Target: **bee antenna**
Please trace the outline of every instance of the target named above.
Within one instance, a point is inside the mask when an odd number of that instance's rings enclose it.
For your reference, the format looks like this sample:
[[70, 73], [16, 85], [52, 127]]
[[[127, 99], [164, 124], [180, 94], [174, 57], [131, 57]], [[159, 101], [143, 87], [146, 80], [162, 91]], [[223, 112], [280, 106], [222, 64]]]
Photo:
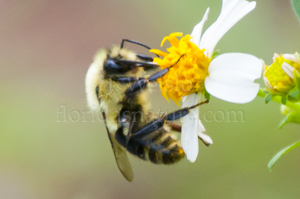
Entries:
[[[122, 39], [122, 41], [120, 46], [121, 50], [124, 46], [124, 43], [127, 42], [135, 44], [143, 47], [149, 50], [152, 48], [142, 43], [132, 40], [126, 39]], [[155, 54], [158, 58], [159, 56], [160, 55]]]

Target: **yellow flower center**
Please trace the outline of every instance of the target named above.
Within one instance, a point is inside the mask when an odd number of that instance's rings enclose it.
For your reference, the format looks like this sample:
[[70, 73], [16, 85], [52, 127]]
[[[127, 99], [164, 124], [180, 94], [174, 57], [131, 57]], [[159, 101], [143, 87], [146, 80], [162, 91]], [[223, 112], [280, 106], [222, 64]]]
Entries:
[[281, 54], [280, 57], [277, 57], [272, 65], [268, 66], [266, 66], [264, 73], [264, 75], [268, 80], [273, 90], [277, 91], [278, 92], [287, 94], [295, 85], [294, 80], [289, 77], [282, 68], [282, 65], [284, 61], [297, 70], [300, 71], [300, 64], [296, 62], [289, 60], [285, 59]]
[[[204, 81], [208, 74], [208, 67], [211, 60], [204, 53], [205, 49], [200, 50], [197, 45], [190, 41], [192, 36], [188, 35], [182, 36], [182, 33], [171, 33], [170, 35], [165, 37], [162, 41], [161, 47], [167, 39], [172, 46], [166, 49], [168, 53], [155, 49], [151, 49], [150, 52], [152, 52], [163, 57], [164, 58], [154, 58], [153, 61], [157, 63], [162, 69], [171, 67], [168, 73], [167, 73], [161, 78], [157, 80], [159, 84], [161, 90], [161, 94], [165, 97], [168, 102], [170, 97], [173, 100], [178, 104], [178, 101], [181, 101], [184, 96], [197, 92], [204, 92]], [[183, 37], [179, 41], [177, 37]], [[176, 64], [174, 63], [179, 62]]]

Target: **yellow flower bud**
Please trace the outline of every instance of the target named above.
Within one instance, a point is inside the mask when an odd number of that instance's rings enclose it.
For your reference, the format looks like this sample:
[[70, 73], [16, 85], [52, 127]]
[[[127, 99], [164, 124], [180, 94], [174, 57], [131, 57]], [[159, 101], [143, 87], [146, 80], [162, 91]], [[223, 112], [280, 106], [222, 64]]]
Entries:
[[294, 54], [287, 54], [279, 55], [275, 53], [273, 59], [273, 63], [269, 66], [266, 65], [264, 69], [264, 80], [268, 91], [272, 94], [288, 94], [290, 90], [292, 90], [296, 85], [295, 76], [295, 72], [300, 74], [300, 60], [299, 55], [297, 52]]

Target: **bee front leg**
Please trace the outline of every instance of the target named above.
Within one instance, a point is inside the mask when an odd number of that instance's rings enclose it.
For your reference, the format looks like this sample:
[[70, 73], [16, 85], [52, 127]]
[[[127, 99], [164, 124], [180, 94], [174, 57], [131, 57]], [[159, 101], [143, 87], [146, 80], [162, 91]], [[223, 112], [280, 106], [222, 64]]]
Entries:
[[148, 86], [146, 85], [150, 82], [153, 82], [157, 80], [159, 78], [163, 77], [170, 69], [171, 68], [178, 63], [183, 56], [185, 56], [186, 55], [182, 55], [177, 61], [176, 63], [175, 63], [171, 66], [167, 68], [161, 70], [155, 73], [148, 78], [142, 78], [135, 82], [129, 89], [125, 91], [125, 95], [128, 96], [135, 94], [141, 90], [142, 90]]
[[144, 61], [151, 62], [153, 62], [153, 58], [150, 56], [142, 54], [137, 54], [136, 56], [140, 59]]
[[128, 96], [130, 96], [137, 93], [138, 92], [146, 88], [148, 83], [151, 82], [155, 81], [159, 78], [166, 74], [169, 70], [169, 68], [165, 68], [155, 73], [148, 78], [141, 78], [134, 83], [130, 88], [125, 91], [125, 95]]
[[122, 77], [116, 76], [112, 76], [108, 78], [112, 79], [110, 80], [117, 82], [121, 84], [126, 84], [135, 82], [139, 79], [136, 77], [127, 77], [129, 76]]

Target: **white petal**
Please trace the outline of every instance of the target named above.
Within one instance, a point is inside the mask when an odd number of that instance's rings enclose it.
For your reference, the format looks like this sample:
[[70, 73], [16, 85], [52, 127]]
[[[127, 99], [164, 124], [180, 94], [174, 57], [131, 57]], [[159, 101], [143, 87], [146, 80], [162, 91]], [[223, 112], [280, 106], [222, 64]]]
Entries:
[[199, 107], [192, 109], [190, 113], [184, 117], [183, 117], [181, 121], [183, 122], [181, 135], [181, 139], [182, 147], [186, 155], [188, 160], [191, 162], [195, 162], [196, 159], [198, 154], [198, 145], [197, 122], [199, 119], [198, 115]]
[[207, 146], [213, 143], [212, 139], [208, 135], [204, 133], [206, 131], [201, 121], [202, 120], [198, 120], [198, 125], [197, 130], [199, 138], [204, 142]]
[[224, 82], [218, 82], [209, 78], [208, 77], [205, 81], [207, 91], [212, 95], [222, 100], [234, 103], [247, 103], [253, 100], [256, 96], [259, 90], [259, 84], [255, 84], [255, 83], [247, 85], [239, 85], [239, 83], [233, 84], [228, 84]]
[[264, 75], [263, 78], [265, 85], [268, 89], [274, 90], [269, 81]]
[[200, 119], [198, 121], [198, 128], [197, 129], [199, 137], [202, 137], [200, 135], [201, 133], [199, 132], [205, 132], [206, 130]]
[[208, 7], [201, 21], [194, 27], [192, 32], [191, 35], [192, 39], [190, 40], [198, 46], [200, 42], [201, 35], [204, 23], [205, 23], [208, 17], [209, 9]]
[[[194, 137], [195, 132], [193, 131], [196, 131], [200, 139], [207, 145], [209, 145], [213, 143], [212, 139], [207, 135], [204, 132], [206, 131], [203, 125], [199, 119], [192, 120], [192, 118], [188, 119], [188, 117], [193, 117], [193, 115], [197, 114], [198, 119], [200, 117], [198, 116], [200, 107], [197, 107], [195, 111], [194, 109], [190, 114], [183, 118], [181, 120], [183, 124], [184, 128], [182, 128], [182, 135], [183, 133], [182, 141], [184, 150], [187, 148], [185, 145], [188, 145], [189, 140], [188, 139], [192, 139], [191, 137], [187, 138], [187, 134], [192, 133], [190, 136]], [[205, 100], [205, 97], [203, 93], [198, 94], [198, 95], [194, 93], [184, 97], [184, 101], [182, 107], [189, 107], [194, 105], [197, 103]], [[190, 157], [194, 155], [192, 153], [191, 155], [187, 155], [189, 160], [194, 160], [197, 156], [193, 158]], [[191, 149], [191, 151], [196, 151], [196, 149]], [[183, 142], [183, 139], [187, 140]], [[190, 153], [185, 151], [185, 153]]]
[[198, 103], [206, 100], [204, 93], [200, 93], [198, 94], [194, 93], [183, 97], [182, 99], [183, 105], [182, 103], [182, 108], [187, 107], [193, 106], [194, 105]]
[[[204, 132], [206, 131], [205, 128], [200, 119], [199, 118], [197, 125], [197, 132], [200, 139], [207, 145], [209, 145], [213, 143], [212, 139], [206, 134]], [[199, 93], [197, 97], [197, 101], [200, 102], [207, 100], [206, 99], [204, 93]], [[200, 107], [199, 108], [200, 110]], [[199, 111], [198, 112], [199, 114]]]
[[201, 39], [199, 47], [201, 49], [206, 49], [207, 56], [210, 57], [212, 56], [214, 49], [218, 42], [227, 31], [235, 24], [247, 14], [255, 8], [256, 4], [256, 2], [249, 2], [245, 0], [223, 0], [222, 6], [221, 13], [216, 21], [206, 30]]
[[280, 57], [280, 55], [278, 53], [274, 53], [273, 59], [272, 59], [274, 63], [278, 57], [279, 59]]
[[205, 87], [208, 92], [212, 95], [216, 97], [229, 102], [238, 103], [246, 103], [252, 101], [256, 96], [259, 89], [259, 84], [252, 82], [256, 79], [260, 78], [261, 76], [263, 66], [261, 61], [259, 59], [252, 55], [240, 53], [226, 53], [228, 54], [223, 54], [217, 57], [210, 63], [209, 68], [209, 76], [205, 80]]
[[[198, 107], [191, 109], [189, 114], [182, 118], [181, 121], [183, 123], [182, 127], [181, 136], [181, 141], [183, 149], [189, 161], [193, 162], [196, 160], [198, 153], [198, 135], [206, 144], [206, 141], [210, 142], [209, 138], [208, 138], [202, 134], [205, 130], [205, 129], [201, 122], [199, 118], [199, 112], [200, 106], [199, 105]], [[189, 107], [194, 105], [200, 102], [205, 100], [205, 97], [203, 93], [195, 94], [196, 93], [186, 96], [184, 103], [183, 101], [183, 103], [182, 107]]]
[[285, 62], [284, 61], [281, 67], [288, 76], [292, 79], [294, 79], [294, 72], [295, 68], [294, 68], [289, 64]]
[[296, 62], [300, 64], [300, 62], [297, 58], [295, 54], [283, 54], [284, 59]]
[[213, 142], [211, 138], [209, 137], [211, 136], [209, 136], [203, 132], [199, 133], [198, 131], [198, 135], [199, 137], [206, 146], [208, 146], [212, 144], [213, 144]]
[[223, 54], [218, 56], [214, 59], [211, 62], [208, 69], [209, 75], [210, 75], [216, 72], [220, 72], [241, 73], [246, 73], [244, 74], [250, 77], [248, 78], [252, 78], [251, 82], [252, 81], [261, 77], [263, 66], [263, 64], [260, 59], [250, 54], [242, 53], [225, 53]]
[[208, 145], [213, 144], [213, 142], [211, 138], [209, 137], [211, 136], [209, 136], [203, 132], [198, 132], [198, 135], [202, 141], [203, 141], [205, 145], [210, 146]]
[[188, 95], [184, 97], [182, 101], [183, 101], [182, 108], [189, 107], [195, 105], [197, 102], [197, 94], [195, 93]]

